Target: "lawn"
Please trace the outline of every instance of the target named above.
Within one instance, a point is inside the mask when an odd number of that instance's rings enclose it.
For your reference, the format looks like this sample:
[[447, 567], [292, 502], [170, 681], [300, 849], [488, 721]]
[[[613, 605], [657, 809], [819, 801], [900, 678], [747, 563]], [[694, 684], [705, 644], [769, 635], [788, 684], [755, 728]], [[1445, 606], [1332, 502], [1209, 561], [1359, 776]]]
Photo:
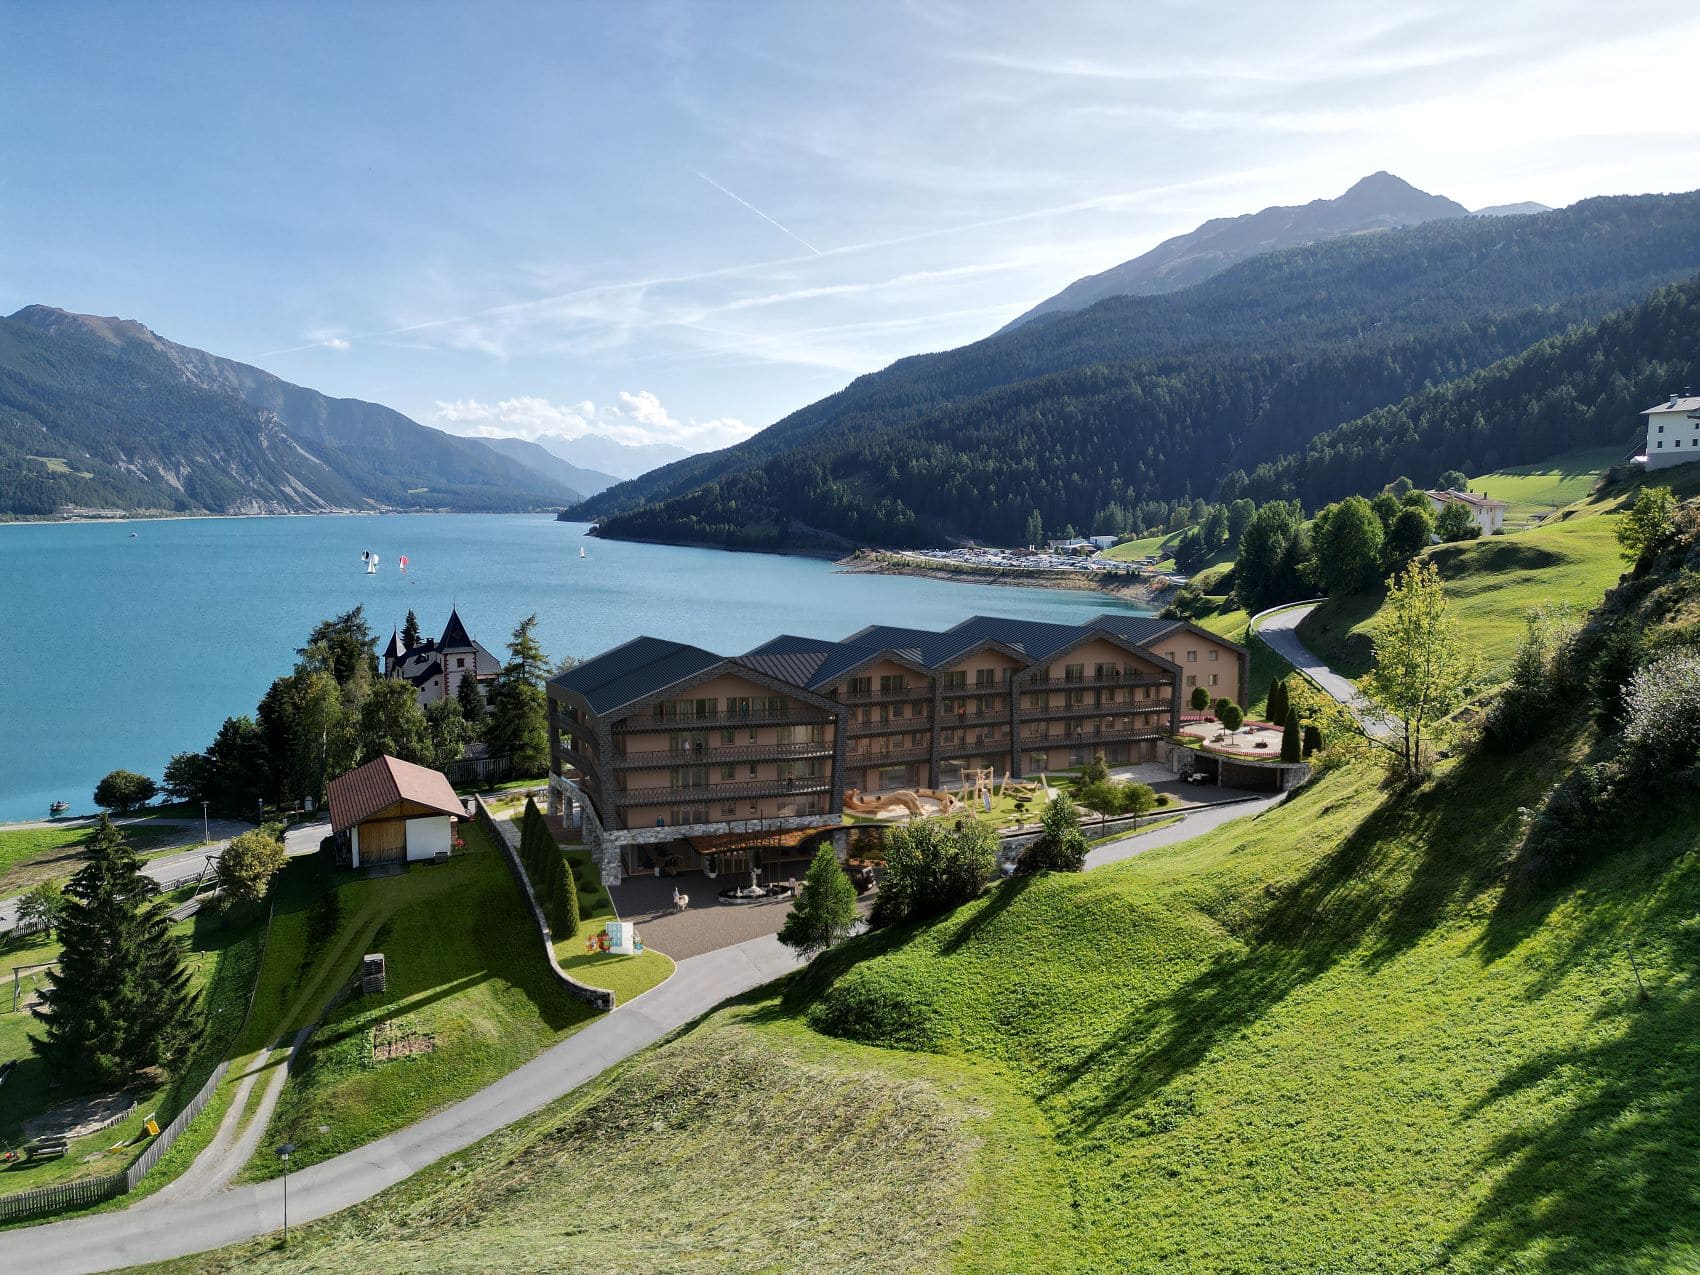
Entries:
[[1509, 503], [1505, 519], [1507, 528], [1514, 529], [1525, 525], [1531, 517], [1550, 514], [1585, 498], [1604, 471], [1623, 460], [1623, 449], [1619, 447], [1572, 452], [1530, 465], [1511, 467], [1470, 478], [1469, 490]]
[[[157, 1113], [162, 1126], [189, 1101], [231, 1044], [244, 1013], [259, 962], [264, 930], [264, 914], [256, 910], [234, 913], [227, 919], [210, 909], [173, 927], [188, 942], [192, 985], [199, 991], [208, 1031], [199, 1051], [175, 1082], [139, 1081], [136, 1112], [110, 1129], [74, 1142], [68, 1155], [60, 1159], [16, 1164], [0, 1171], [0, 1195], [65, 1180], [114, 1172], [127, 1166], [149, 1141], [141, 1126], [148, 1115]], [[61, 1086], [32, 1052], [27, 1037], [41, 1025], [25, 1008], [12, 1011], [12, 968], [57, 959], [58, 940], [34, 935], [23, 939], [0, 940], [0, 972], [5, 978], [4, 1000], [0, 1000], [0, 1062], [16, 1058], [20, 1065], [0, 1090], [0, 1139], [15, 1147], [22, 1143], [22, 1122], [78, 1094], [74, 1088]], [[181, 890], [172, 901], [187, 895]]]
[[[383, 994], [352, 998], [331, 1013], [313, 1037], [286, 1085], [263, 1146], [293, 1141], [298, 1147], [293, 1167], [304, 1167], [365, 1144], [484, 1087], [591, 1020], [596, 1013], [566, 992], [548, 971], [507, 864], [481, 828], [469, 823], [461, 828], [467, 847], [444, 864], [416, 865], [400, 876], [340, 878], [307, 909], [280, 919], [263, 973], [260, 994], [269, 1022], [291, 1028], [313, 1021], [329, 992], [355, 971], [364, 952], [386, 955], [388, 986]], [[258, 1155], [244, 1173], [252, 1180], [277, 1173], [276, 1156]], [[263, 1036], [249, 1034], [247, 1046], [265, 1044]]]
[[660, 952], [646, 950], [640, 955], [620, 955], [586, 952], [586, 938], [603, 932], [606, 921], [618, 918], [606, 888], [602, 885], [589, 850], [581, 845], [563, 848], [563, 856], [578, 888], [581, 922], [574, 936], [555, 940], [554, 948], [558, 964], [581, 983], [615, 992], [617, 1006], [660, 984], [674, 972], [674, 961]]
[[[0, 898], [18, 895], [45, 880], [67, 880], [82, 864], [81, 848], [92, 831], [92, 827], [77, 825], [53, 825], [45, 827], [0, 829]], [[196, 830], [186, 825], [154, 826], [143, 823], [122, 826], [125, 837], [132, 847], [144, 856], [170, 849], [182, 850], [200, 843]]]
[[1156, 554], [1159, 558], [1158, 568], [1172, 568], [1174, 564], [1168, 547], [1182, 532], [1173, 532], [1154, 535], [1127, 541], [1104, 551], [1102, 556], [1123, 561], [1137, 561]]
[[[1578, 510], [1557, 521], [1522, 532], [1433, 548], [1428, 552], [1440, 571], [1454, 615], [1481, 659], [1483, 675], [1490, 681], [1499, 681], [1523, 637], [1527, 612], [1551, 604], [1572, 604], [1580, 615], [1593, 607], [1625, 569], [1614, 535], [1617, 516], [1588, 516], [1597, 510]], [[1328, 601], [1302, 622], [1297, 633], [1309, 648], [1340, 673], [1357, 678], [1371, 668], [1370, 632], [1383, 598], [1380, 590]]]

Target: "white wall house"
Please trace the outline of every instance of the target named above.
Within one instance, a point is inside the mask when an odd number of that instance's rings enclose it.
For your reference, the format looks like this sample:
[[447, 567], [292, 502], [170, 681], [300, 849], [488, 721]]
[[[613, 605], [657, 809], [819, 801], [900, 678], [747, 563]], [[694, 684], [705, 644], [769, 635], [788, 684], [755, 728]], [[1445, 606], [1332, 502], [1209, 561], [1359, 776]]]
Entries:
[[1668, 401], [1647, 409], [1641, 413], [1647, 420], [1645, 468], [1653, 470], [1700, 461], [1700, 397], [1672, 394]]
[[1507, 503], [1469, 492], [1431, 490], [1425, 493], [1436, 516], [1449, 504], [1458, 504], [1464, 506], [1483, 535], [1491, 535], [1503, 529], [1505, 515], [1509, 507]]

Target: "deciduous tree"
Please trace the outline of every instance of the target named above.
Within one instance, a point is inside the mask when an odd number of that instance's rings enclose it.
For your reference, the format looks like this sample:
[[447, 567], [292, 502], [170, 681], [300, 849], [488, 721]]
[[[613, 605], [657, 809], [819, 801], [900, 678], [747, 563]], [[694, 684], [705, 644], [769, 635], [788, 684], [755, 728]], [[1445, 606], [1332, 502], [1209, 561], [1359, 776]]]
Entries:
[[232, 904], [258, 903], [265, 897], [271, 882], [287, 861], [283, 842], [263, 831], [257, 830], [240, 835], [231, 840], [217, 861], [216, 874], [219, 887], [226, 901]]
[[1407, 777], [1421, 774], [1429, 763], [1429, 754], [1445, 720], [1461, 705], [1475, 671], [1475, 661], [1450, 615], [1438, 571], [1431, 561], [1421, 560], [1411, 563], [1402, 575], [1389, 579], [1386, 602], [1372, 632], [1375, 669], [1360, 682], [1369, 701], [1395, 722], [1396, 729], [1383, 743], [1392, 756], [1396, 772]]
[[1058, 794], [1047, 805], [1041, 818], [1042, 831], [1038, 838], [1025, 847], [1016, 862], [1016, 873], [1029, 874], [1045, 871], [1079, 872], [1084, 869], [1088, 843], [1079, 823], [1078, 809], [1066, 794]]
[[120, 769], [108, 773], [96, 786], [93, 796], [95, 804], [105, 809], [125, 813], [152, 800], [157, 793], [157, 786], [151, 778], [132, 771]]
[[877, 925], [936, 916], [978, 896], [992, 876], [996, 866], [997, 840], [989, 826], [970, 816], [944, 816], [914, 821], [891, 829], [886, 835], [885, 869], [875, 901], [872, 922]]
[[1632, 564], [1639, 562], [1646, 555], [1657, 552], [1668, 545], [1674, 538], [1676, 501], [1669, 487], [1649, 487], [1639, 491], [1631, 508], [1619, 518], [1615, 533], [1624, 559]]

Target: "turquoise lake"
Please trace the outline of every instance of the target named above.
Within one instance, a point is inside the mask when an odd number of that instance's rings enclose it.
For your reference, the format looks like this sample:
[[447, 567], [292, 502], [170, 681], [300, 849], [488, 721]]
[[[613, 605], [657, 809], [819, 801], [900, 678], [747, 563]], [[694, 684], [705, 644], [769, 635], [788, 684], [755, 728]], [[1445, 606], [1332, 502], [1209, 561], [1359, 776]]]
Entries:
[[[872, 622], [941, 629], [977, 612], [1069, 622], [1106, 610], [1141, 610], [1094, 593], [992, 587], [903, 577], [843, 574], [819, 560], [595, 540], [545, 516], [412, 515], [175, 520], [120, 523], [0, 525], [0, 820], [43, 818], [55, 798], [86, 812], [98, 777], [119, 766], [158, 776], [172, 753], [205, 748], [225, 716], [249, 713], [319, 620], [364, 604], [373, 629], [385, 638], [412, 607], [427, 634], [439, 633], [453, 603], [475, 637], [500, 656], [517, 621], [535, 611], [548, 655], [590, 656], [644, 632], [734, 655], [782, 632], [838, 638]], [[366, 576], [360, 556], [366, 549], [382, 557], [379, 574]]]

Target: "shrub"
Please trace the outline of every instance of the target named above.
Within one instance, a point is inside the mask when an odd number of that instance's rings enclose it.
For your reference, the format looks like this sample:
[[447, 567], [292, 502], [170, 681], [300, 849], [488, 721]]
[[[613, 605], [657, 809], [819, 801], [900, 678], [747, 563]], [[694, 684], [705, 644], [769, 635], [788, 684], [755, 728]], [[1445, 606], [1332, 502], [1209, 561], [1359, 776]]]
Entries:
[[1632, 763], [1651, 771], [1693, 766], [1700, 751], [1700, 651], [1684, 648], [1658, 654], [1631, 677], [1624, 693], [1623, 741]]
[[125, 813], [152, 800], [158, 791], [155, 782], [149, 777], [127, 770], [119, 769], [109, 773], [97, 785], [93, 794], [95, 804], [105, 809]]
[[1044, 871], [1080, 872], [1084, 869], [1087, 845], [1074, 804], [1066, 795], [1060, 794], [1048, 803], [1042, 818], [1043, 832], [1023, 849], [1015, 865], [1016, 874], [1023, 875]]
[[1283, 679], [1276, 679], [1271, 682], [1266, 702], [1268, 720], [1272, 722], [1285, 722], [1291, 705], [1287, 684]]
[[1655, 555], [1674, 541], [1676, 504], [1672, 490], [1667, 487], [1651, 487], [1640, 490], [1630, 510], [1623, 514], [1615, 530], [1623, 558], [1638, 568], [1642, 560]]
[[1081, 768], [1081, 782], [1088, 784], [1103, 782], [1107, 781], [1110, 773], [1105, 754], [1100, 750], [1094, 753], [1090, 762]]
[[1314, 724], [1308, 724], [1304, 726], [1302, 748], [1302, 757], [1307, 760], [1323, 748], [1323, 737], [1320, 727]]
[[988, 826], [973, 818], [939, 817], [911, 822], [891, 829], [886, 835], [885, 868], [870, 920], [875, 926], [936, 916], [978, 896], [995, 871], [997, 852], [996, 836]]
[[1195, 687], [1190, 697], [1189, 703], [1192, 710], [1196, 712], [1203, 712], [1210, 706], [1210, 699], [1208, 691], [1203, 687]]
[[272, 880], [287, 862], [284, 843], [263, 829], [242, 834], [233, 839], [219, 857], [216, 868], [218, 884], [223, 897], [228, 903], [258, 903], [265, 897]]
[[1596, 716], [1603, 722], [1611, 723], [1620, 720], [1624, 709], [1624, 696], [1628, 681], [1642, 662], [1644, 653], [1644, 641], [1640, 628], [1627, 618], [1620, 618], [1603, 630], [1593, 634], [1579, 653], [1585, 668], [1585, 680], [1594, 703]]
[[1618, 821], [1624, 785], [1621, 763], [1606, 762], [1578, 768], [1548, 791], [1539, 810], [1531, 814], [1520, 857], [1519, 874], [1525, 883], [1541, 885], [1563, 880], [1589, 865], [1602, 847], [1612, 843], [1600, 834]]
[[1281, 745], [1281, 760], [1285, 763], [1295, 763], [1301, 760], [1301, 728], [1296, 708], [1289, 708], [1285, 716]]

